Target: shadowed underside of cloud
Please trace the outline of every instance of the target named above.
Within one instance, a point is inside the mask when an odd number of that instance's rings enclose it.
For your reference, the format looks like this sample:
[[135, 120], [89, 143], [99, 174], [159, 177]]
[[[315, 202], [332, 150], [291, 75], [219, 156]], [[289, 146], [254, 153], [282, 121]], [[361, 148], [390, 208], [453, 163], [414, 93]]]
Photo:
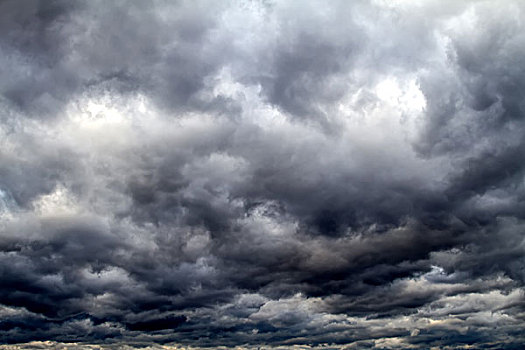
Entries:
[[489, 1], [232, 1], [122, 2], [9, 0], [0, 4], [0, 349], [153, 349], [204, 348], [283, 349], [442, 348], [519, 349], [524, 342], [525, 312], [525, 55], [524, 4], [519, 0]]

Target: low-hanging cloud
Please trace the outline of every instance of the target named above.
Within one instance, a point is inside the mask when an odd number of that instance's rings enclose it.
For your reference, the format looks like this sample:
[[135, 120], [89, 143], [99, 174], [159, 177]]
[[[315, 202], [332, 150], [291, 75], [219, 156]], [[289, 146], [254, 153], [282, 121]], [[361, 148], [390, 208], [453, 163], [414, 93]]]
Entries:
[[491, 1], [228, 1], [120, 1], [1, 1], [0, 7], [0, 330], [4, 349], [65, 348], [91, 349], [264, 348], [276, 349], [449, 348], [519, 348], [524, 341], [525, 223], [525, 124], [524, 6], [519, 0]]

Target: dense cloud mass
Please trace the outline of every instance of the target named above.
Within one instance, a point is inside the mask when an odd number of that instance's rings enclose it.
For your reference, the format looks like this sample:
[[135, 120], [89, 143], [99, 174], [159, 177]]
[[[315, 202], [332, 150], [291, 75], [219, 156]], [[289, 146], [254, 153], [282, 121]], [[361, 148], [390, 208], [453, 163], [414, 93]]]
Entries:
[[121, 1], [5, 0], [0, 2], [0, 336], [1, 349], [200, 349], [365, 349], [449, 348], [520, 349], [525, 339], [525, 5], [522, 0], [355, 0]]

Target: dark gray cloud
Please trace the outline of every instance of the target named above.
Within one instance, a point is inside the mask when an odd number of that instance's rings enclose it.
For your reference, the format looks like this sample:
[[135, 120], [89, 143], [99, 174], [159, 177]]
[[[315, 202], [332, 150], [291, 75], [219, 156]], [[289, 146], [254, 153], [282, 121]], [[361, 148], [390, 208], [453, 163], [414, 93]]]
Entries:
[[523, 344], [525, 263], [524, 218], [525, 90], [523, 4], [518, 0], [492, 1], [307, 1], [174, 2], [30, 1], [0, 1], [0, 332], [4, 349], [63, 348], [93, 349], [260, 348], [280, 349], [455, 348], [518, 349]]

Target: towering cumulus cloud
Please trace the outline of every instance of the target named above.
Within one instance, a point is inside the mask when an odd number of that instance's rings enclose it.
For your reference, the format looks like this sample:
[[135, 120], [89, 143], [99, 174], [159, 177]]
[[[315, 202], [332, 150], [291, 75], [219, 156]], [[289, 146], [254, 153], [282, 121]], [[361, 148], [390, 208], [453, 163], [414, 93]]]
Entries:
[[525, 341], [525, 2], [521, 0], [335, 0], [135, 1], [3, 0], [0, 7], [0, 349], [233, 349], [520, 349]]

